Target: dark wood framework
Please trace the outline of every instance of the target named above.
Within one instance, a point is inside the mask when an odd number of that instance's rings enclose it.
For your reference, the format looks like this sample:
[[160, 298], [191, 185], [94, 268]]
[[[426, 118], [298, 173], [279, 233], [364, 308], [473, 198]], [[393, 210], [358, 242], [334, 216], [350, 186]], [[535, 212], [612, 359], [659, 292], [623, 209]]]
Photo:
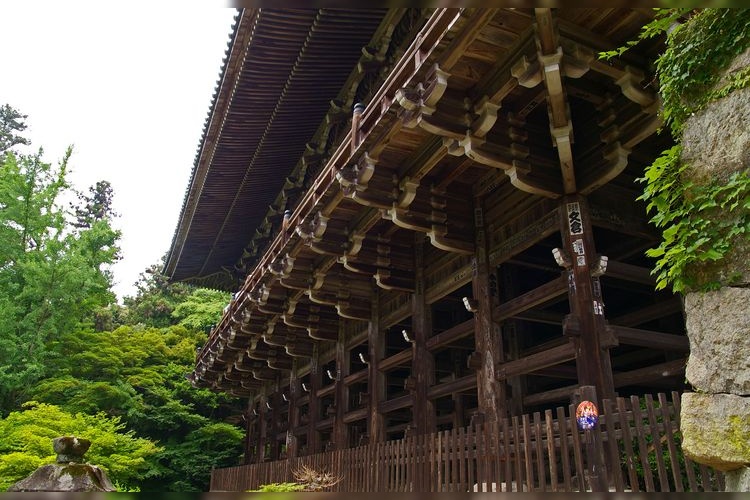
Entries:
[[[630, 40], [652, 16], [650, 9], [465, 9], [380, 9], [361, 14], [367, 41], [351, 41], [346, 34], [332, 35], [312, 51], [317, 36], [358, 20], [356, 11], [275, 11], [275, 19], [255, 10], [241, 11], [166, 270], [172, 277], [234, 290], [233, 298], [197, 358], [192, 383], [248, 399], [246, 462], [261, 462], [492, 422], [569, 403], [581, 385], [592, 385], [603, 398], [682, 388], [688, 346], [679, 297], [655, 290], [644, 251], [658, 241], [638, 197], [637, 177], [669, 140], [659, 135], [659, 103], [649, 71], [660, 41], [642, 43], [614, 62], [599, 61], [596, 54]], [[267, 77], [266, 86], [285, 81], [303, 97], [331, 100], [316, 129], [292, 112], [272, 119], [283, 146], [266, 150], [246, 142], [242, 119], [222, 128], [221, 116], [242, 115], [244, 101], [267, 95], [235, 69], [263, 56], [264, 40], [252, 38], [274, 26], [301, 54], [287, 78]], [[280, 186], [261, 219], [252, 199], [242, 212], [243, 188], [256, 182], [265, 191]], [[331, 45], [355, 44], [359, 60], [325, 66], [337, 56]], [[231, 215], [200, 196], [218, 195], [235, 199]], [[252, 170], [263, 156], [279, 154], [275, 170]], [[243, 215], [253, 223], [230, 231], [227, 224]], [[242, 238], [244, 247], [231, 253], [225, 248]], [[340, 91], [316, 88], [321, 78]], [[282, 66], [284, 54], [268, 56]], [[300, 71], [308, 55], [315, 63]]]

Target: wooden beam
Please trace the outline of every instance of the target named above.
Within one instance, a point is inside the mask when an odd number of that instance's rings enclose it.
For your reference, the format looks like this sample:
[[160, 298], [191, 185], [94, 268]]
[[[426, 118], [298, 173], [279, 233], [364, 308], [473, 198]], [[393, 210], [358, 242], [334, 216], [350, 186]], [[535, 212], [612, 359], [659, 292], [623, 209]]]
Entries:
[[516, 298], [501, 304], [493, 310], [493, 320], [499, 322], [515, 316], [515, 315], [563, 295], [568, 291], [568, 286], [565, 278], [561, 276], [534, 289]]
[[572, 360], [576, 358], [576, 347], [571, 343], [566, 343], [559, 346], [551, 348], [546, 351], [520, 358], [516, 360], [503, 363], [498, 363], [497, 368], [498, 380], [504, 380], [515, 375], [526, 374], [550, 366]]
[[679, 359], [626, 372], [613, 374], [616, 387], [632, 385], [643, 385], [656, 380], [668, 377], [684, 376], [687, 359]]
[[430, 387], [427, 392], [428, 398], [432, 400], [456, 393], [465, 392], [475, 388], [477, 384], [477, 379], [476, 375], [472, 374], [457, 379]]
[[429, 338], [426, 343], [428, 349], [433, 352], [446, 346], [460, 339], [468, 336], [474, 333], [474, 320], [471, 319], [454, 326]]
[[620, 326], [610, 326], [621, 344], [647, 347], [653, 349], [662, 349], [670, 351], [689, 353], [690, 347], [688, 336], [683, 335], [677, 335]]
[[619, 316], [615, 318], [610, 319], [610, 324], [613, 325], [629, 327], [635, 327], [653, 320], [669, 316], [673, 314], [682, 312], [682, 303], [680, 297], [675, 296], [671, 298], [633, 311]]

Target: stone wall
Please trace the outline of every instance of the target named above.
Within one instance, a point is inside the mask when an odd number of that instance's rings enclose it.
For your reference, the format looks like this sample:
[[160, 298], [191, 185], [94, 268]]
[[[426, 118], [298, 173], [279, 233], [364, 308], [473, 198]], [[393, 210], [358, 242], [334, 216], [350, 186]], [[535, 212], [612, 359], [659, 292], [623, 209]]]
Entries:
[[[716, 291], [685, 294], [686, 327], [691, 350], [685, 376], [696, 392], [683, 394], [681, 426], [684, 453], [695, 461], [710, 465], [725, 472], [727, 491], [750, 491], [750, 263], [748, 238], [737, 239], [729, 256], [720, 265], [698, 270], [707, 277], [726, 284], [729, 276], [741, 276], [732, 280], [732, 286], [725, 286]], [[683, 161], [690, 164], [689, 175], [697, 184], [710, 179], [725, 179], [734, 172], [750, 170], [750, 88], [745, 88], [715, 102], [687, 121], [683, 137]], [[750, 65], [750, 49], [734, 61], [726, 74]]]

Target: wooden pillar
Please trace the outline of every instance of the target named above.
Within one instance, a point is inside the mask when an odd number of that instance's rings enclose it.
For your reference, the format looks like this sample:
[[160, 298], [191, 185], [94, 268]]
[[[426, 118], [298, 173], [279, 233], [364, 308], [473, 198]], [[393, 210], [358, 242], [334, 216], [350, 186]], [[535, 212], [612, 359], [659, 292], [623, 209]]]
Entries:
[[253, 437], [253, 433], [255, 426], [255, 415], [253, 415], [253, 403], [255, 398], [251, 396], [247, 400], [247, 405], [245, 408], [245, 453], [243, 461], [242, 460], [243, 465], [248, 465], [252, 463], [253, 457], [253, 442], [257, 440]]
[[561, 206], [561, 230], [564, 249], [569, 262], [568, 271], [569, 299], [571, 314], [565, 319], [564, 333], [571, 336], [576, 348], [576, 362], [579, 385], [593, 385], [600, 398], [607, 399], [615, 396], [609, 349], [615, 342], [607, 331], [604, 316], [604, 306], [598, 277], [592, 276], [592, 271], [596, 266], [598, 258], [595, 250], [589, 205], [585, 197], [581, 195], [569, 195], [564, 197]]
[[412, 425], [418, 434], [430, 433], [436, 431], [436, 420], [434, 404], [427, 396], [428, 389], [435, 383], [434, 360], [433, 355], [428, 349], [426, 343], [432, 332], [431, 310], [426, 302], [424, 282], [424, 247], [425, 241], [423, 233], [415, 233], [415, 291], [412, 304], [413, 354], [412, 370], [411, 374], [413, 389]]
[[277, 377], [275, 384], [275, 391], [269, 398], [269, 403], [271, 406], [271, 419], [269, 432], [270, 436], [268, 437], [270, 445], [270, 460], [273, 461], [278, 460], [280, 456], [280, 443], [278, 439], [280, 414], [280, 408], [282, 401], [279, 389], [278, 379]]
[[294, 458], [298, 456], [298, 440], [294, 432], [299, 423], [299, 414], [298, 401], [300, 389], [298, 375], [298, 358], [292, 358], [292, 366], [289, 379], [288, 402], [289, 407], [288, 414], [288, 424], [286, 440], [287, 454], [287, 458]]
[[497, 275], [489, 269], [486, 231], [481, 201], [475, 198], [474, 218], [475, 228], [475, 246], [476, 250], [473, 263], [473, 276], [472, 283], [473, 299], [464, 306], [474, 309], [475, 329], [475, 353], [473, 358], [480, 363], [477, 373], [477, 386], [478, 410], [484, 422], [497, 422], [507, 415], [507, 399], [505, 384], [497, 381], [496, 366], [504, 360], [503, 348], [500, 326], [492, 321], [492, 312], [498, 301]]
[[267, 423], [266, 418], [267, 410], [266, 401], [267, 403], [266, 389], [265, 384], [261, 390], [259, 401], [258, 417], [258, 434], [256, 463], [262, 463], [265, 458], [265, 452], [267, 440]]
[[321, 451], [320, 434], [316, 427], [320, 419], [320, 402], [316, 395], [317, 391], [321, 388], [321, 373], [319, 361], [319, 345], [317, 341], [314, 345], [311, 363], [309, 395], [309, 421], [307, 441], [308, 445], [308, 453], [313, 454]]
[[380, 311], [379, 302], [380, 296], [379, 289], [373, 286], [371, 318], [368, 328], [368, 411], [367, 430], [369, 437], [369, 443], [372, 444], [385, 441], [385, 422], [383, 414], [379, 410], [380, 402], [385, 400], [386, 395], [385, 380], [384, 374], [379, 369], [379, 363], [384, 358], [386, 339], [380, 323]]
[[344, 416], [348, 410], [348, 387], [344, 384], [344, 379], [349, 373], [350, 360], [346, 349], [345, 328], [345, 320], [339, 319], [339, 326], [338, 339], [335, 349], [336, 375], [335, 386], [335, 415], [333, 431], [333, 438], [335, 449], [344, 449], [348, 448], [348, 427], [344, 420]]

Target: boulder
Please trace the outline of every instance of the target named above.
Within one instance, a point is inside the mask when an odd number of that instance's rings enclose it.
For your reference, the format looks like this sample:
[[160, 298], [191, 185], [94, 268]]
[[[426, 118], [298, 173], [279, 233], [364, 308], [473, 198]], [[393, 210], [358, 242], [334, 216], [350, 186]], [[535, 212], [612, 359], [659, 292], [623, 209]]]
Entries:
[[40, 467], [29, 476], [11, 486], [7, 491], [12, 492], [111, 492], [116, 490], [107, 476], [100, 468], [89, 464], [73, 463], [66, 464], [49, 464]]
[[681, 400], [680, 430], [683, 436], [682, 448], [685, 455], [694, 461], [708, 465], [722, 471], [731, 471], [750, 465], [750, 398], [724, 394], [683, 393]]
[[750, 289], [725, 287], [720, 290], [702, 293], [688, 293], [685, 297], [686, 328], [690, 343], [690, 355], [686, 369], [686, 377], [692, 386], [701, 392], [724, 393], [750, 397], [750, 307]]

